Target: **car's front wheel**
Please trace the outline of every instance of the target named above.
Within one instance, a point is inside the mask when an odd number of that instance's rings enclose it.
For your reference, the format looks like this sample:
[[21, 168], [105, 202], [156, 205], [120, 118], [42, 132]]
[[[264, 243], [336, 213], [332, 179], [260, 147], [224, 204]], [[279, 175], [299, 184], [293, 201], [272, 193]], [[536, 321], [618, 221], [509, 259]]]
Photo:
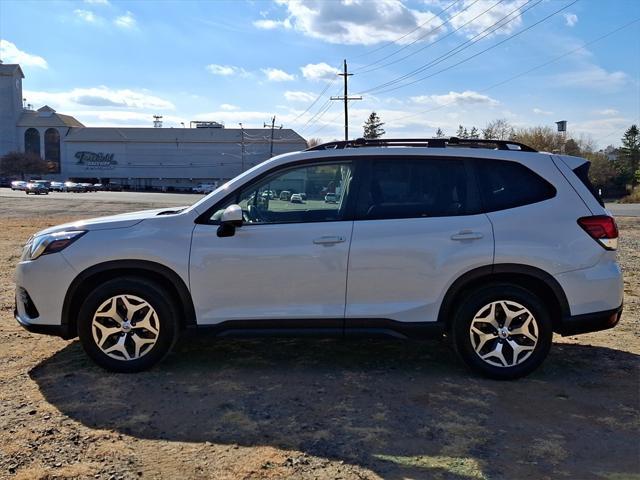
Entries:
[[78, 334], [84, 350], [97, 364], [108, 370], [119, 372], [138, 372], [150, 368], [164, 358], [174, 344], [178, 334], [177, 310], [168, 292], [156, 283], [143, 278], [127, 277], [110, 280], [96, 287], [86, 298], [80, 309], [78, 320]]
[[466, 364], [476, 371], [491, 378], [500, 379], [512, 379], [524, 376], [536, 369], [545, 359], [550, 349], [553, 333], [552, 324], [547, 308], [537, 295], [530, 291], [518, 286], [507, 284], [495, 284], [479, 288], [471, 293], [459, 307], [455, 315], [452, 331], [455, 349]]

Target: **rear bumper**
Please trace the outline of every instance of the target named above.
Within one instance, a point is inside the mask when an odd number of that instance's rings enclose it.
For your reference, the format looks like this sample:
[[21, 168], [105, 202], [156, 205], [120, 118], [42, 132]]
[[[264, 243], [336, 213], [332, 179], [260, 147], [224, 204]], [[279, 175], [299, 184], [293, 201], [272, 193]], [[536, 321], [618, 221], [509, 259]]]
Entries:
[[615, 309], [592, 313], [571, 316], [563, 318], [562, 323], [557, 332], [563, 336], [575, 335], [580, 334], [599, 331], [609, 329], [615, 327], [618, 323], [622, 314], [623, 306], [621, 305]]

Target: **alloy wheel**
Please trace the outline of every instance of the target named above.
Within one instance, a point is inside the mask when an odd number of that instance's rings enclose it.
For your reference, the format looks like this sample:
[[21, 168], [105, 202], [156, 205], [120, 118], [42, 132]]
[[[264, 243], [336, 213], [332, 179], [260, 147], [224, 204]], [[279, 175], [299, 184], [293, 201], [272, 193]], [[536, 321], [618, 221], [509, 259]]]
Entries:
[[91, 326], [93, 339], [100, 350], [105, 354], [114, 359], [127, 361], [139, 359], [151, 351], [159, 338], [160, 324], [156, 311], [148, 302], [137, 296], [129, 294], [122, 294], [111, 297], [103, 302], [96, 311], [93, 317]]
[[471, 343], [477, 355], [485, 362], [498, 367], [512, 367], [520, 364], [530, 357], [538, 342], [539, 332], [538, 323], [531, 311], [519, 303], [509, 300], [499, 300], [487, 304], [478, 311], [471, 322], [469, 332]]

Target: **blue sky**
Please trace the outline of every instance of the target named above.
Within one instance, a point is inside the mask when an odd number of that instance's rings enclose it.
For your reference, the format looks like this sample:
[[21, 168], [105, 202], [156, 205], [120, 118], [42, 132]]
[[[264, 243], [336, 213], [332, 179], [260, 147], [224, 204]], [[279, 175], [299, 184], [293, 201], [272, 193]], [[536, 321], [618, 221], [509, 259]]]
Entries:
[[[304, 137], [341, 138], [343, 134], [342, 104], [328, 101], [329, 96], [342, 94], [342, 79], [335, 74], [345, 57], [355, 75], [350, 78], [350, 94], [364, 96], [350, 105], [351, 136], [360, 136], [364, 120], [373, 109], [383, 118], [388, 136], [431, 136], [438, 127], [453, 135], [458, 125], [483, 127], [491, 119], [504, 118], [516, 126], [553, 125], [556, 120], [567, 119], [573, 136], [589, 135], [598, 145], [617, 144], [625, 128], [640, 121], [640, 21], [584, 48], [580, 47], [640, 17], [640, 1], [636, 0], [440, 0], [382, 0], [172, 1], [124, 1], [112, 0], [56, 1], [0, 0], [0, 57], [6, 63], [20, 62], [25, 73], [24, 95], [36, 108], [47, 103], [62, 113], [72, 114], [88, 126], [152, 126], [152, 114], [163, 114], [165, 127], [178, 127], [192, 120], [216, 120], [231, 126], [260, 127], [275, 114], [278, 123], [298, 130]], [[521, 75], [564, 54], [559, 60]], [[421, 73], [403, 77], [422, 67]]]

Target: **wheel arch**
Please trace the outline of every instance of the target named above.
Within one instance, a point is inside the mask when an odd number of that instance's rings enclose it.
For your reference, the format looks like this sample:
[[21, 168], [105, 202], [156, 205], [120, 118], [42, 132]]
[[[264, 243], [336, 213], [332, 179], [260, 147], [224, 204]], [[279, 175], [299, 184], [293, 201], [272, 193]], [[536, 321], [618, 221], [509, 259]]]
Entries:
[[144, 260], [116, 260], [96, 264], [86, 269], [76, 276], [68, 288], [63, 304], [61, 321], [67, 332], [69, 338], [77, 337], [77, 319], [80, 308], [81, 299], [100, 284], [106, 281], [123, 276], [137, 276], [157, 282], [171, 294], [172, 298], [180, 309], [182, 314], [179, 323], [182, 328], [189, 327], [196, 324], [195, 310], [189, 289], [181, 277], [171, 268], [156, 262]]
[[463, 274], [454, 281], [447, 291], [440, 306], [438, 320], [449, 332], [456, 307], [465, 296], [478, 287], [493, 283], [508, 283], [526, 288], [539, 296], [544, 303], [549, 306], [549, 311], [553, 324], [554, 331], [560, 330], [564, 318], [570, 316], [570, 308], [564, 291], [556, 279], [548, 273], [536, 267], [526, 265], [505, 263], [485, 266], [476, 268]]

